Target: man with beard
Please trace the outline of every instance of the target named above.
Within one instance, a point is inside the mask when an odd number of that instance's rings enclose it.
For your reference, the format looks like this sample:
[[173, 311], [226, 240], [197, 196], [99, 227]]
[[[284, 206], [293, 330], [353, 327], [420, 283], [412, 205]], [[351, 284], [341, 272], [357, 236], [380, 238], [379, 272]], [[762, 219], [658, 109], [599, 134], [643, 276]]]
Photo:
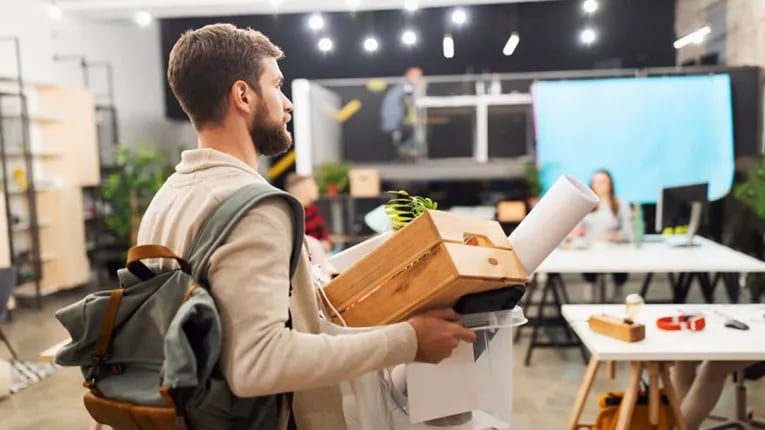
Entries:
[[[226, 240], [212, 255], [207, 279], [220, 316], [223, 336], [219, 368], [234, 395], [248, 398], [289, 392], [281, 403], [279, 430], [290, 426], [299, 430], [346, 429], [338, 383], [367, 372], [413, 361], [436, 363], [449, 356], [460, 340], [472, 342], [475, 334], [456, 323], [459, 317], [452, 309], [437, 310], [400, 323], [346, 336], [331, 336], [320, 333], [318, 305], [308, 259], [304, 252], [291, 280], [289, 270], [293, 230], [292, 211], [283, 198], [268, 198], [249, 211], [236, 225]], [[277, 63], [283, 53], [261, 33], [222, 23], [183, 33], [169, 56], [168, 77], [170, 88], [198, 132], [198, 149], [184, 151], [176, 170], [154, 197], [141, 222], [137, 243], [165, 245], [180, 255], [187, 255], [195, 235], [213, 208], [244, 185], [266, 181], [256, 171], [259, 155], [273, 156], [288, 150], [292, 139], [286, 128], [293, 106], [280, 90], [284, 80]], [[171, 269], [170, 262], [161, 262], [160, 269]]]

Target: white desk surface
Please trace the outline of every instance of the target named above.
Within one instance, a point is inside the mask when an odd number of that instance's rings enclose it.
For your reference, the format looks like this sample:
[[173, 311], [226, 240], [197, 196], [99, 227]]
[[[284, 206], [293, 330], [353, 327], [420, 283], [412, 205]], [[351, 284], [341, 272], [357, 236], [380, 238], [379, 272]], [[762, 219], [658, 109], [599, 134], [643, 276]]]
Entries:
[[[650, 304], [644, 305], [636, 320], [646, 325], [646, 337], [642, 341], [629, 343], [591, 331], [587, 321], [592, 314], [605, 314], [623, 317], [625, 310], [624, 305], [562, 305], [563, 316], [595, 358], [600, 360], [627, 361], [695, 361], [700, 360], [755, 361], [765, 360], [765, 304], [677, 305]], [[699, 312], [705, 315], [706, 328], [700, 332], [682, 331], [666, 331], [657, 328], [655, 322], [658, 317], [677, 315], [683, 312]], [[716, 309], [749, 325], [750, 329], [745, 331], [728, 328], [723, 325], [726, 318], [713, 312]]]
[[612, 273], [616, 272], [633, 273], [670, 273], [693, 272], [733, 272], [746, 273], [765, 272], [765, 262], [756, 259], [710, 240], [699, 237], [694, 238], [700, 246], [688, 247], [675, 247], [660, 241], [658, 236], [648, 236], [649, 242], [643, 243], [640, 249], [633, 244], [596, 243], [585, 249], [567, 249], [559, 248], [552, 252], [536, 271], [546, 273]]

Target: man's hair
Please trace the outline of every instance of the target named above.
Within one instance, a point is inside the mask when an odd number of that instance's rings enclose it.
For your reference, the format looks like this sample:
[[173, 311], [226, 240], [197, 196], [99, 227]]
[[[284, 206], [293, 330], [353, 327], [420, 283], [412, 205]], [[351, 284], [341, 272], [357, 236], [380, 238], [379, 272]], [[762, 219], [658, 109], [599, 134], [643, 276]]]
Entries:
[[285, 189], [288, 191], [292, 189], [304, 181], [313, 179], [313, 177], [309, 175], [300, 175], [296, 173], [290, 173], [285, 180]]
[[256, 92], [260, 91], [258, 83], [263, 70], [262, 60], [266, 58], [282, 59], [284, 53], [264, 35], [252, 29], [240, 29], [230, 24], [214, 24], [184, 32], [170, 51], [167, 76], [170, 88], [183, 109], [197, 129], [208, 123], [220, 123], [224, 118], [230, 89], [234, 82], [241, 80], [247, 82]]

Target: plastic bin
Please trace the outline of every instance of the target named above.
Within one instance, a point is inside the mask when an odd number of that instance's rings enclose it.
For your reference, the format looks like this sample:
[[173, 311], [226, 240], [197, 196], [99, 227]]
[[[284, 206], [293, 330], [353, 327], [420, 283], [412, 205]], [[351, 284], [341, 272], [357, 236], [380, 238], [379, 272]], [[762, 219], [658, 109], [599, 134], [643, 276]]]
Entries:
[[[364, 430], [510, 430], [512, 422], [512, 410], [513, 328], [527, 322], [521, 307], [506, 311], [465, 315], [462, 323], [476, 331], [477, 339], [472, 348], [473, 364], [466, 373], [463, 366], [459, 374], [448, 374], [456, 370], [445, 363], [437, 365], [417, 364], [413, 366], [427, 366], [428, 375], [437, 375], [442, 371], [445, 378], [434, 376], [433, 388], [427, 381], [416, 389], [405, 385], [403, 374], [411, 377], [412, 370], [405, 366], [367, 374], [341, 385], [344, 396], [344, 407], [349, 429]], [[412, 422], [412, 399], [407, 396], [412, 390], [439, 403], [444, 391], [441, 379], [455, 379], [462, 379], [461, 384], [478, 389], [470, 390], [476, 397], [470, 396], [470, 404], [478, 406], [465, 414], [453, 414], [452, 421], [462, 421], [458, 424], [444, 424], [444, 417], [438, 417], [419, 422]], [[333, 326], [326, 331], [331, 333], [340, 334], [364, 329]]]

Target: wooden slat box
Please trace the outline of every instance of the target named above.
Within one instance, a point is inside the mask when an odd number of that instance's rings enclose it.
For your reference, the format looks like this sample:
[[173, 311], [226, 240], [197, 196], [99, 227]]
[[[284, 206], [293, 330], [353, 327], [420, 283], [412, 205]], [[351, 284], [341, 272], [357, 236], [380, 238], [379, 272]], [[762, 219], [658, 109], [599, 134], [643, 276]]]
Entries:
[[[364, 327], [380, 325], [403, 321], [414, 314], [425, 310], [454, 305], [463, 295], [526, 283], [528, 276], [499, 224], [495, 221], [440, 211], [426, 211], [368, 254], [360, 259], [323, 288], [327, 297], [350, 327]], [[341, 323], [335, 314], [333, 322]]]

